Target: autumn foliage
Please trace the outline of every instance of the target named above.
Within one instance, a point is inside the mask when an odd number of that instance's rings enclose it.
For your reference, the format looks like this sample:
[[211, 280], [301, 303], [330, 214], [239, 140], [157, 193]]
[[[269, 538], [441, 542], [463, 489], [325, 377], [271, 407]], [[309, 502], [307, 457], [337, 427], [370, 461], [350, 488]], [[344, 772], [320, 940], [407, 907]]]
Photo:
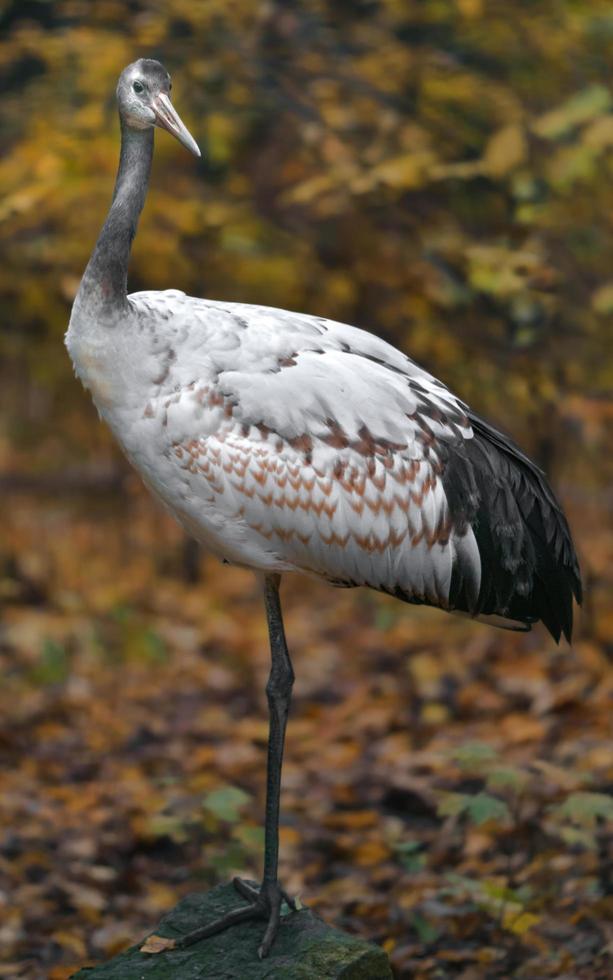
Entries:
[[503, 633], [368, 593], [328, 589], [296, 577], [285, 584], [287, 625], [297, 676], [284, 772], [282, 870], [285, 886], [332, 922], [383, 943], [400, 978], [606, 978], [613, 939], [611, 680], [613, 545], [612, 521], [613, 95], [610, 85], [611, 3], [507, 0], [299, 0], [295, 2], [7, 0], [0, 7], [0, 295], [0, 485], [3, 500], [0, 550], [0, 977], [59, 980], [141, 938], [182, 893], [260, 868], [266, 725], [267, 632], [253, 578], [196, 554], [127, 468], [74, 377], [61, 341], [75, 289], [109, 202], [119, 145], [112, 90], [121, 67], [142, 54], [160, 58], [173, 73], [175, 104], [204, 151], [198, 164], [165, 134], [158, 134], [151, 190], [133, 251], [131, 289], [177, 287], [191, 293], [318, 313], [365, 327], [391, 339], [515, 437], [547, 469], [567, 510], [580, 553], [588, 596], [572, 648], [554, 645], [540, 628], [524, 637]]

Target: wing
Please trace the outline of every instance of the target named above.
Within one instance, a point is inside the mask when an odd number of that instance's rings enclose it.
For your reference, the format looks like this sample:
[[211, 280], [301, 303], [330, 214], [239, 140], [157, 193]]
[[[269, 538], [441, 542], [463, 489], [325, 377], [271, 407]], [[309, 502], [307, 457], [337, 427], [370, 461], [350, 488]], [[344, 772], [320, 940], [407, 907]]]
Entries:
[[175, 460], [188, 472], [195, 494], [199, 480], [232, 527], [243, 527], [245, 540], [257, 538], [261, 547], [283, 567], [294, 567], [342, 585], [367, 585], [413, 601], [441, 606], [474, 608], [480, 590], [481, 564], [473, 530], [465, 521], [452, 519], [443, 480], [444, 456], [440, 447], [471, 438], [472, 432], [463, 406], [445, 387], [388, 344], [360, 330], [318, 318], [255, 307], [207, 304], [233, 318], [232, 333], [241, 337], [238, 346], [207, 349], [210, 361], [202, 381], [185, 374], [183, 393], [169, 427]]
[[[190, 487], [184, 498], [205, 503], [232, 544], [232, 559], [265, 570], [301, 569], [340, 585], [367, 585], [412, 602], [423, 602], [522, 629], [541, 618], [555, 638], [572, 633], [572, 594], [580, 601], [581, 587], [578, 564], [566, 521], [542, 473], [503, 435], [476, 416], [441, 383], [392, 346], [359, 329], [320, 318], [261, 307], [196, 300], [176, 294], [148, 294], [180, 340], [172, 350], [165, 339], [158, 351], [164, 365], [160, 395], [166, 452]], [[172, 316], [163, 310], [166, 295], [172, 295]], [[189, 525], [198, 534], [197, 519]]]

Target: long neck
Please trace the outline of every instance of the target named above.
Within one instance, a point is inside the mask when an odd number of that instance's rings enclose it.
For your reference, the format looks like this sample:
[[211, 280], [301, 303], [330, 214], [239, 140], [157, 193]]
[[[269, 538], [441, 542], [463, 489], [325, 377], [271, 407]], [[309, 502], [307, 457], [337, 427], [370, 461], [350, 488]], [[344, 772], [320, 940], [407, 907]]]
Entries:
[[125, 126], [122, 120], [120, 160], [111, 207], [83, 276], [74, 306], [86, 306], [89, 312], [98, 312], [111, 315], [125, 307], [127, 292], [127, 272], [131, 246], [146, 196], [153, 153], [153, 129], [137, 130]]

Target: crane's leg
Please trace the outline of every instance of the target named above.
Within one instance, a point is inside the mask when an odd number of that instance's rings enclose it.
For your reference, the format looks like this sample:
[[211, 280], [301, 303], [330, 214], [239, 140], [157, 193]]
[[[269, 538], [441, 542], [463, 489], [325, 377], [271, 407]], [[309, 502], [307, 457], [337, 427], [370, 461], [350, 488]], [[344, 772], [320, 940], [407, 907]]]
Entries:
[[266, 576], [264, 592], [271, 651], [271, 668], [266, 689], [269, 709], [269, 726], [265, 831], [264, 872], [262, 884], [259, 890], [238, 878], [233, 880], [236, 890], [251, 904], [233, 910], [225, 916], [176, 940], [176, 948], [182, 948], [234, 925], [255, 918], [264, 918], [268, 922], [258, 953], [260, 958], [267, 957], [279, 928], [281, 904], [284, 899], [293, 910], [294, 903], [281, 888], [278, 881], [279, 821], [281, 775], [285, 733], [294, 679], [294, 674], [286, 642], [279, 596], [279, 575]]

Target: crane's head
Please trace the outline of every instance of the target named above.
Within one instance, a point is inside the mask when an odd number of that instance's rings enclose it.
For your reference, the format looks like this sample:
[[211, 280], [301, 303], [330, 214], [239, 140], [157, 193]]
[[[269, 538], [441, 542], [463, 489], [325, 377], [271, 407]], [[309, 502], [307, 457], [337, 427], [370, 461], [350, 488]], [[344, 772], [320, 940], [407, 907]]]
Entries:
[[161, 63], [150, 59], [139, 59], [126, 67], [120, 75], [117, 87], [117, 96], [120, 115], [124, 124], [130, 128], [142, 130], [157, 126], [166, 130], [174, 136], [197, 157], [201, 156], [198, 146], [178, 115], [169, 98], [171, 86], [170, 76]]

